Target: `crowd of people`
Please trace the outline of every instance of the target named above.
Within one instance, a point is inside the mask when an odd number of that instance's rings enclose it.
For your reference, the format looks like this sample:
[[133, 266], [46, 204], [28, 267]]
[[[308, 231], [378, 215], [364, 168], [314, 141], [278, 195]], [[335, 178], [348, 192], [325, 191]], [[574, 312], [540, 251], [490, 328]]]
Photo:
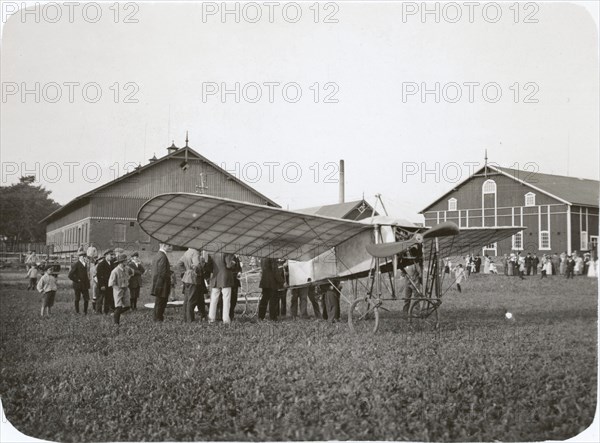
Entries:
[[[179, 280], [183, 297], [183, 322], [195, 322], [197, 309], [201, 320], [213, 323], [219, 318], [227, 325], [234, 319], [243, 265], [239, 255], [224, 253], [206, 254], [190, 247], [172, 267], [167, 256], [173, 250], [170, 245], [162, 244], [152, 261], [150, 295], [155, 299], [153, 317], [156, 322], [164, 321], [164, 315], [168, 300], [172, 298]], [[123, 312], [136, 310], [145, 269], [136, 251], [128, 257], [122, 249], [109, 249], [100, 255], [93, 243], [85, 251], [82, 247], [78, 252], [78, 260], [71, 265], [68, 274], [73, 286], [75, 312], [79, 314], [81, 300], [83, 314], [87, 316], [90, 300], [94, 314], [112, 315], [115, 324], [119, 324]], [[507, 276], [540, 276], [562, 275], [569, 279], [577, 275], [597, 276], [596, 263], [589, 254], [548, 253], [539, 258], [536, 253], [515, 252], [501, 257], [502, 272]], [[264, 257], [259, 263], [261, 274], [259, 286], [261, 290], [257, 314], [260, 322], [268, 318], [273, 321], [286, 316], [289, 280], [286, 260]], [[308, 318], [308, 303], [310, 300], [315, 318], [335, 322], [340, 320], [341, 283], [335, 279], [328, 283], [291, 289], [291, 318]], [[51, 263], [40, 260], [33, 251], [26, 258], [28, 290], [38, 290], [42, 295], [41, 316], [50, 315], [57, 291], [57, 280], [61, 267], [57, 262]], [[462, 292], [461, 284], [472, 274], [498, 274], [497, 266], [489, 255], [466, 255], [463, 262], [454, 266], [449, 258], [443, 259], [444, 273], [453, 275], [457, 291]], [[414, 282], [419, 282], [418, 266], [404, 268], [402, 273]], [[405, 284], [405, 300], [411, 300], [414, 285]], [[205, 296], [211, 292], [208, 312], [205, 303]], [[251, 265], [257, 266], [257, 260], [252, 258]]]
[[[514, 276], [523, 279], [527, 276], [537, 276], [539, 272], [541, 279], [551, 275], [559, 275], [569, 278], [579, 275], [594, 277], [598, 276], [597, 261], [592, 260], [592, 255], [588, 252], [580, 254], [575, 250], [572, 255], [565, 252], [560, 254], [554, 253], [543, 254], [540, 260], [535, 252], [524, 254], [518, 251], [510, 254], [505, 254], [500, 258], [503, 273], [507, 276]], [[445, 274], [454, 274], [458, 291], [462, 292], [460, 284], [472, 274], [480, 273], [487, 274], [498, 274], [498, 269], [492, 258], [487, 254], [482, 257], [478, 254], [464, 256], [464, 264], [453, 266], [449, 257], [443, 260]]]
[[[234, 319], [243, 265], [240, 257], [234, 254], [220, 253], [209, 255], [189, 247], [173, 267], [167, 256], [172, 250], [171, 245], [161, 244], [152, 262], [150, 295], [155, 299], [153, 314], [154, 321], [163, 322], [168, 300], [173, 299], [179, 282], [183, 297], [183, 322], [192, 322], [196, 320], [196, 309], [200, 320], [212, 323], [220, 319], [227, 325]], [[128, 310], [136, 311], [142, 285], [142, 277], [146, 272], [136, 251], [128, 257], [122, 249], [108, 249], [101, 255], [93, 244], [85, 250], [81, 247], [77, 254], [77, 260], [69, 267], [68, 278], [72, 282], [75, 312], [87, 315], [90, 306], [95, 314], [113, 315], [114, 324], [120, 324], [122, 314]], [[261, 293], [257, 313], [259, 321], [267, 319], [274, 321], [286, 316], [289, 279], [286, 261], [272, 258], [263, 258], [259, 263], [255, 258], [250, 262], [261, 269], [260, 285]], [[332, 284], [316, 285], [291, 289], [291, 318], [309, 318], [307, 307], [310, 300], [315, 318], [336, 322], [340, 320], [340, 282], [335, 280]], [[25, 259], [29, 284], [27, 289], [37, 289], [42, 295], [42, 316], [50, 315], [58, 287], [57, 282], [60, 265], [56, 263], [49, 265], [32, 251]], [[210, 292], [210, 301], [207, 311], [205, 303], [205, 297]], [[44, 276], [37, 281], [40, 272]]]

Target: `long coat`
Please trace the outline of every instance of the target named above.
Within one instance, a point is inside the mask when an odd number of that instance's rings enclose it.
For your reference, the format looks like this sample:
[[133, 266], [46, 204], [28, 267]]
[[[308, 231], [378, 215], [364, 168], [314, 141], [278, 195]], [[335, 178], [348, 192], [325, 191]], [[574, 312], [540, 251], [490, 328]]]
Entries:
[[77, 262], [73, 264], [69, 273], [68, 278], [73, 281], [73, 288], [81, 290], [85, 290], [90, 288], [90, 283], [88, 275], [88, 271], [87, 267], [82, 264], [81, 261], [77, 261]]
[[261, 269], [262, 273], [259, 287], [267, 289], [281, 289], [283, 286], [285, 280], [283, 270], [284, 269], [279, 267], [278, 259], [272, 258], [263, 258], [261, 261]]
[[233, 270], [235, 267], [235, 262], [233, 258], [233, 254], [225, 253], [216, 253], [211, 257], [209, 257], [209, 267], [212, 267], [211, 287], [216, 288], [230, 288], [235, 286], [236, 282], [235, 274]]
[[165, 253], [161, 251], [159, 251], [154, 258], [152, 264], [152, 279], [151, 296], [162, 298], [169, 298], [171, 287], [171, 274], [169, 261]]
[[104, 288], [108, 287], [108, 282], [113, 268], [112, 264], [104, 258], [97, 263], [96, 268], [96, 275], [98, 288]]

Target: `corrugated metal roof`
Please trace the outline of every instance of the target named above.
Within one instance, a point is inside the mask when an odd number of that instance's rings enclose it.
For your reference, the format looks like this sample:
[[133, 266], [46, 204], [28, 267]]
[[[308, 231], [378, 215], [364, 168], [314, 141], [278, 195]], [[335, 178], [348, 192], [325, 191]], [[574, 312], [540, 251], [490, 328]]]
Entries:
[[72, 208], [77, 204], [99, 192], [104, 190], [131, 177], [144, 172], [149, 169], [170, 159], [183, 153], [187, 150], [188, 154], [207, 163], [216, 169], [228, 178], [236, 182], [275, 207], [281, 207], [277, 203], [260, 193], [239, 179], [195, 151], [191, 147], [186, 146], [175, 151], [167, 155], [145, 165], [94, 189], [75, 198], [60, 208], [50, 214], [39, 222], [48, 222], [60, 216]]
[[343, 219], [347, 215], [364, 202], [367, 206], [367, 210], [371, 213], [373, 209], [369, 203], [362, 199], [356, 201], [340, 203], [328, 205], [299, 209], [294, 211], [306, 214], [316, 215], [339, 218]]

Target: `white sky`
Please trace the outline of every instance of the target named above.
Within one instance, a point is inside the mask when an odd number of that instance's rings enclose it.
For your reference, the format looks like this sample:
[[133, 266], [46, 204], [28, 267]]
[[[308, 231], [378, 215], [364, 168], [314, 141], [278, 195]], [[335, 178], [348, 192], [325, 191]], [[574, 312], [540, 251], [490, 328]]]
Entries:
[[[13, 2], [5, 2], [3, 9], [1, 134], [2, 186], [16, 182], [21, 174], [34, 173], [60, 204], [111, 179], [130, 162], [145, 164], [151, 155], [163, 156], [172, 139], [181, 148], [188, 129], [190, 146], [216, 163], [222, 165], [283, 206], [292, 209], [338, 202], [337, 172], [327, 163], [346, 159], [346, 200], [360, 199], [363, 194], [373, 205], [375, 193], [380, 193], [391, 214], [420, 222], [417, 212], [470, 173], [469, 161], [482, 165], [485, 148], [491, 161], [502, 166], [599, 179], [598, 145], [598, 65], [597, 2], [576, 3], [502, 3], [502, 17], [494, 24], [495, 9], [479, 3], [470, 22], [468, 5], [457, 2], [463, 17], [452, 24], [457, 10], [440, 3], [440, 24], [433, 16], [409, 15], [412, 7], [421, 8], [421, 3], [343, 2], [320, 7], [319, 23], [314, 23], [312, 3], [299, 3], [303, 15], [297, 23], [287, 23], [296, 15], [291, 7], [283, 17], [283, 3], [274, 8], [273, 23], [269, 23], [269, 7], [258, 1], [263, 16], [258, 23], [249, 23], [257, 10], [240, 6], [240, 24], [232, 14], [221, 19], [221, 2], [203, 6], [198, 3], [121, 3], [116, 24], [114, 2], [104, 3], [100, 20], [92, 24], [96, 10], [77, 5], [70, 21], [68, 7], [61, 6], [62, 17], [53, 24], [57, 9], [46, 6], [36, 24], [34, 15], [10, 14]], [[264, 94], [257, 104], [229, 96], [202, 96], [203, 87], [212, 82], [229, 87], [257, 82]], [[461, 85], [462, 98], [458, 103], [435, 102], [434, 94], [403, 96], [409, 83], [433, 89], [436, 82], [442, 87], [453, 82]], [[267, 82], [298, 83], [303, 93], [298, 103], [289, 103], [282, 97], [282, 86], [275, 87], [274, 102], [269, 103]], [[89, 103], [82, 97], [82, 84], [98, 83], [103, 97], [96, 103]], [[482, 94], [483, 84], [498, 83], [503, 95], [497, 103], [486, 102]], [[337, 84], [336, 103], [323, 103], [327, 82]], [[135, 82], [137, 103], [124, 103], [124, 97], [133, 90], [123, 85]], [[40, 85], [39, 104], [34, 93], [22, 97], [22, 86], [34, 90], [36, 82]], [[296, 183], [284, 178], [283, 165], [292, 180], [296, 175], [295, 162], [303, 174]], [[465, 82], [478, 82], [471, 104]], [[69, 102], [67, 82], [76, 82], [73, 104]], [[51, 82], [60, 85], [62, 96], [57, 103], [49, 103], [57, 93]], [[317, 81], [321, 85], [318, 104], [310, 87]], [[324, 17], [332, 11], [338, 23], [324, 23]], [[533, 91], [538, 103], [524, 103], [525, 97]], [[114, 82], [120, 83], [118, 104], [114, 102]], [[520, 83], [518, 103], [514, 103], [514, 83]], [[261, 165], [262, 178], [255, 182], [256, 164]], [[449, 86], [445, 91], [451, 100], [457, 89]], [[277, 162], [270, 181], [268, 162]], [[129, 12], [138, 23], [123, 23]], [[247, 87], [248, 99], [255, 96], [255, 88]], [[220, 10], [214, 15], [207, 15], [212, 5]], [[93, 162], [105, 168], [98, 176]], [[490, 87], [487, 98], [494, 98], [495, 90]], [[538, 22], [525, 24], [526, 16]], [[56, 163], [62, 168], [58, 179]]]

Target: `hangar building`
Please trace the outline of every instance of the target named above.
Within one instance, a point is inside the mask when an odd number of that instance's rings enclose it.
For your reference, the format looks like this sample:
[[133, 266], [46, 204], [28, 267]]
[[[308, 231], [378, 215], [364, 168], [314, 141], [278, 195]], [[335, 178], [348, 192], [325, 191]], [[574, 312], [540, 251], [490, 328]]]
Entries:
[[508, 239], [489, 245], [482, 250], [472, 252], [499, 256], [514, 251], [534, 252], [541, 254], [550, 252], [597, 251], [599, 228], [599, 181], [525, 171], [486, 165], [420, 211], [424, 215], [426, 226], [433, 226], [440, 222], [451, 221], [463, 228], [489, 226], [523, 226], [527, 228]]
[[196, 192], [258, 204], [279, 207], [279, 205], [215, 164], [189, 147], [186, 136], [186, 146], [178, 149], [174, 144], [167, 149], [167, 155], [159, 159], [153, 158], [144, 166], [139, 166], [134, 170], [74, 199], [42, 220], [46, 225], [46, 240], [48, 245], [53, 245], [55, 254], [70, 254], [92, 243], [100, 250], [119, 247], [131, 251], [155, 251], [159, 248], [156, 240], [150, 238], [138, 225], [136, 218], [139, 208], [149, 199], [162, 193], [173, 192]]

